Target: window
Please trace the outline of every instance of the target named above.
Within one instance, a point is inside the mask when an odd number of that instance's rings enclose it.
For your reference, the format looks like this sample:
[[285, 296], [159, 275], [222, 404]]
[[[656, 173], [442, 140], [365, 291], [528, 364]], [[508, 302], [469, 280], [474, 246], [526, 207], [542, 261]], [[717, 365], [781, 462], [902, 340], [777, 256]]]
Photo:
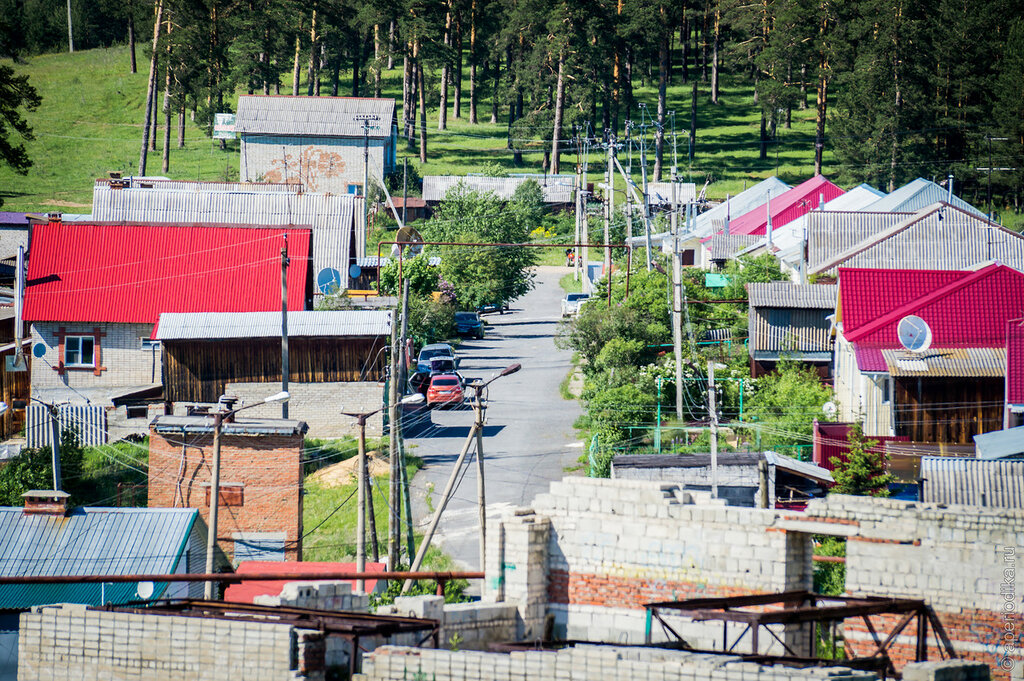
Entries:
[[91, 336], [67, 336], [65, 339], [65, 350], [64, 365], [71, 367], [95, 367], [94, 349], [95, 339]]
[[139, 405], [135, 406], [126, 406], [126, 418], [131, 419], [144, 418], [148, 418], [149, 408], [145, 405]]
[[358, 195], [360, 192], [360, 185], [354, 184], [348, 184], [347, 189], [347, 193], [353, 195]]
[[152, 339], [145, 337], [140, 337], [140, 348], [144, 350], [148, 350], [159, 349], [161, 346], [161, 341]]
[[881, 400], [883, 404], [887, 404], [891, 402], [891, 383], [889, 375], [884, 375], [879, 378], [881, 393]]

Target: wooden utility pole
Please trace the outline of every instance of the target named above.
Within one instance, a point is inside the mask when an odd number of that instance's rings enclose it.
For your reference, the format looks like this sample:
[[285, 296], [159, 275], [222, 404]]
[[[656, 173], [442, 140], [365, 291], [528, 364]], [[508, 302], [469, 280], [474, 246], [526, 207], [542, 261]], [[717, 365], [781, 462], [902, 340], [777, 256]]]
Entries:
[[[365, 547], [366, 531], [365, 527], [366, 513], [366, 490], [367, 486], [366, 469], [365, 434], [366, 415], [361, 414], [356, 417], [359, 430], [357, 464], [357, 517], [356, 540], [356, 570], [359, 574], [365, 571]], [[365, 580], [357, 580], [356, 589], [359, 593], [365, 593]]]
[[608, 137], [607, 158], [606, 183], [607, 207], [604, 226], [605, 262], [605, 274], [609, 288], [611, 287], [612, 266], [611, 249], [606, 247], [611, 243], [610, 233], [611, 223], [614, 218], [614, 176], [613, 167], [615, 151], [615, 137], [613, 133]]
[[392, 351], [390, 360], [388, 394], [389, 444], [390, 475], [389, 482], [389, 516], [388, 549], [389, 569], [394, 570], [398, 563], [400, 551], [399, 481], [400, 475], [400, 460], [398, 441], [400, 429], [399, 381], [399, 354], [401, 350], [398, 344], [398, 325], [392, 322], [391, 343]]
[[[282, 299], [282, 392], [288, 392], [289, 386], [289, 359], [287, 313], [287, 270], [289, 262], [288, 253], [287, 235], [285, 235], [284, 245], [281, 250], [281, 275]], [[284, 401], [282, 405], [282, 419], [288, 419], [288, 402]]]
[[718, 478], [717, 465], [718, 443], [718, 425], [714, 379], [715, 365], [714, 360], [708, 360], [707, 366], [708, 374], [708, 404], [710, 424], [710, 452], [711, 474], [711, 495], [713, 499], [718, 499]]
[[558, 63], [556, 93], [551, 157], [551, 174], [555, 175], [559, 174], [560, 168], [560, 134], [562, 125], [565, 94], [565, 80], [564, 76], [565, 60], [564, 55], [560, 53]]
[[477, 477], [478, 505], [478, 514], [480, 527], [479, 534], [479, 551], [480, 569], [484, 571], [486, 563], [486, 505], [483, 438], [482, 434], [484, 425], [484, 412], [485, 406], [482, 401], [481, 391], [477, 389], [474, 402], [476, 439]]
[[676, 417], [680, 422], [683, 418], [683, 387], [682, 364], [682, 296], [681, 267], [679, 252], [679, 246], [677, 177], [676, 168], [673, 166], [671, 175], [672, 185], [671, 195], [672, 201], [671, 218], [672, 246], [673, 305], [672, 312], [673, 346], [675, 365], [675, 387]]
[[143, 136], [138, 167], [138, 174], [143, 177], [146, 173], [147, 157], [152, 119], [153, 101], [155, 94], [157, 62], [157, 51], [160, 34], [163, 12], [163, 0], [155, 0], [155, 15], [150, 71], [148, 82], [146, 104], [143, 128]]

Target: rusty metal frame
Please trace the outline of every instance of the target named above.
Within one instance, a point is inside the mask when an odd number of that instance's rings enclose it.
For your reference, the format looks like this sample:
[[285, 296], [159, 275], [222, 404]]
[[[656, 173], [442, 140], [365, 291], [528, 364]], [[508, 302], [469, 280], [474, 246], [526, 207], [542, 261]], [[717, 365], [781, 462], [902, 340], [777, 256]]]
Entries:
[[139, 607], [132, 605], [117, 605], [91, 606], [90, 610], [148, 615], [188, 617], [275, 624], [285, 624], [299, 628], [315, 630], [327, 636], [340, 636], [350, 643], [349, 675], [357, 674], [361, 655], [360, 638], [380, 636], [387, 637], [397, 634], [427, 632], [418, 645], [432, 639], [435, 649], [439, 646], [440, 622], [434, 619], [323, 610], [284, 606], [267, 606], [244, 603], [182, 599], [166, 599]]
[[[924, 600], [866, 596], [860, 597], [826, 596], [803, 590], [777, 593], [766, 593], [735, 597], [703, 598], [645, 604], [648, 623], [644, 642], [651, 645], [653, 620], [657, 620], [663, 631], [675, 639], [674, 644], [690, 649], [686, 642], [664, 617], [671, 614], [690, 618], [694, 621], [721, 621], [723, 625], [722, 650], [709, 652], [731, 653], [747, 631], [751, 632], [751, 653], [741, 655], [749, 661], [768, 661], [785, 664], [811, 665], [835, 662], [817, 657], [814, 647], [805, 658], [782, 641], [768, 625], [774, 624], [834, 626], [838, 622], [852, 618], [862, 618], [876, 648], [868, 656], [841, 661], [844, 666], [877, 671], [884, 676], [899, 677], [889, 656], [889, 649], [911, 622], [917, 620], [915, 661], [926, 661], [928, 654], [928, 624], [934, 632], [940, 655], [953, 660], [957, 655], [939, 619]], [[785, 655], [762, 655], [758, 654], [759, 632], [762, 627], [784, 648]], [[902, 619], [882, 638], [871, 621], [870, 615], [903, 615]], [[728, 626], [729, 622], [747, 625], [730, 647], [728, 639]], [[811, 639], [811, 645], [816, 647], [816, 634]]]

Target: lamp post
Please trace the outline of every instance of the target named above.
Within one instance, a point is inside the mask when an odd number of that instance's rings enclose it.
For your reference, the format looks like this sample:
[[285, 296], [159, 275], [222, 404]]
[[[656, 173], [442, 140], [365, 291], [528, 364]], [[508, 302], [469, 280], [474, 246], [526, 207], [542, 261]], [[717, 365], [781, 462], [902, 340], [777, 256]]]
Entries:
[[[342, 412], [343, 415], [349, 416], [357, 419], [357, 425], [359, 429], [358, 441], [357, 476], [357, 508], [356, 551], [356, 573], [363, 573], [365, 569], [366, 549], [365, 551], [366, 535], [365, 522], [366, 518], [367, 478], [365, 436], [366, 423], [368, 418], [391, 406], [421, 404], [426, 400], [420, 392], [403, 397], [396, 405], [385, 405], [371, 412], [363, 413], [354, 413]], [[364, 579], [358, 579], [356, 586], [358, 592], [365, 593], [365, 583]], [[392, 564], [389, 569], [396, 569]], [[370, 508], [374, 508], [371, 501]]]
[[[217, 540], [219, 492], [221, 438], [222, 427], [225, 420], [232, 417], [240, 411], [265, 404], [280, 403], [288, 402], [290, 396], [287, 391], [281, 391], [258, 402], [227, 411], [218, 411], [213, 414], [213, 456], [210, 495], [210, 508], [206, 563], [206, 573], [211, 574], [214, 570], [214, 558]], [[204, 596], [205, 600], [213, 600], [214, 592], [214, 582], [206, 582]]]
[[[453, 491], [457, 477], [470, 448], [475, 440], [477, 447], [478, 473], [478, 498], [480, 525], [480, 548], [481, 570], [484, 569], [486, 527], [482, 433], [486, 405], [481, 399], [481, 391], [496, 379], [515, 373], [521, 369], [521, 365], [517, 362], [507, 367], [486, 381], [478, 380], [467, 385], [475, 390], [473, 401], [475, 419], [459, 456], [454, 465], [441, 499], [419, 548], [410, 570], [414, 572], [418, 570], [423, 560], [437, 526]], [[402, 590], [403, 595], [411, 588], [412, 580], [406, 580]]]

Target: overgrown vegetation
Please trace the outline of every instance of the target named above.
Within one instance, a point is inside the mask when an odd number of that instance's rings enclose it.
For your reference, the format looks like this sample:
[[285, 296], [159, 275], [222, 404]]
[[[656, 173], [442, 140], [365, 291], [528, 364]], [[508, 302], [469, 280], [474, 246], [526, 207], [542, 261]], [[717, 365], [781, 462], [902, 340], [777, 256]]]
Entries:
[[885, 497], [889, 495], [888, 485], [896, 479], [889, 473], [885, 454], [878, 446], [878, 441], [866, 439], [859, 423], [853, 423], [848, 434], [848, 447], [845, 457], [833, 457], [830, 463], [834, 466], [833, 475], [835, 483], [830, 492], [844, 494]]

